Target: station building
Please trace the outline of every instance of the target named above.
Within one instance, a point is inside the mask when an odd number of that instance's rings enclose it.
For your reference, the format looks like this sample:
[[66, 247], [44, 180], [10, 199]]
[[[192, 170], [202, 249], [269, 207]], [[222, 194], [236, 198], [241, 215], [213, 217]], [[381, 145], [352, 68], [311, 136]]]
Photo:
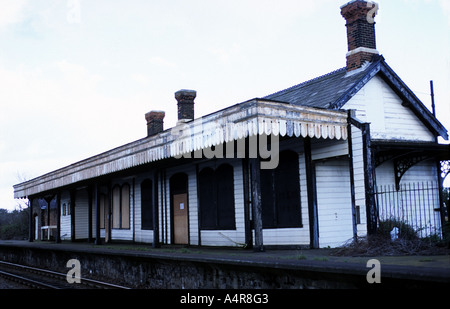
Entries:
[[[234, 246], [263, 250], [265, 246], [336, 247], [356, 237], [375, 233], [382, 220], [402, 220], [428, 236], [434, 234], [441, 235], [444, 218], [441, 192], [443, 175], [448, 175], [449, 145], [438, 144], [438, 136], [448, 140], [447, 131], [388, 64], [376, 48], [373, 2], [354, 0], [340, 7], [346, 23], [348, 45], [347, 66], [264, 97], [251, 99], [198, 118], [194, 117], [196, 91], [183, 89], [175, 93], [175, 100], [178, 105], [178, 121], [175, 127], [164, 129], [164, 111], [151, 111], [146, 114], [147, 136], [135, 141], [14, 186], [14, 198], [25, 198], [30, 200], [30, 240], [41, 239], [88, 241], [99, 244], [115, 241], [147, 243], [157, 247], [164, 243], [197, 246]], [[415, 195], [417, 190], [427, 195]], [[416, 224], [420, 215], [421, 225]]]

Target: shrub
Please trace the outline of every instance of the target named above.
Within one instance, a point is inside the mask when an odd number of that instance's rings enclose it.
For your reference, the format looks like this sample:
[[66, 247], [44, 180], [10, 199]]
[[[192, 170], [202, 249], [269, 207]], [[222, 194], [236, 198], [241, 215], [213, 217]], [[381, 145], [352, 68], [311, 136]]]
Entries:
[[385, 237], [390, 239], [391, 235], [391, 231], [396, 227], [397, 227], [399, 231], [398, 234], [398, 238], [403, 239], [409, 240], [413, 240], [418, 239], [417, 233], [414, 229], [414, 228], [407, 224], [403, 222], [396, 219], [387, 219], [389, 220], [381, 221], [379, 222], [379, 226], [377, 232], [377, 234], [384, 238]]

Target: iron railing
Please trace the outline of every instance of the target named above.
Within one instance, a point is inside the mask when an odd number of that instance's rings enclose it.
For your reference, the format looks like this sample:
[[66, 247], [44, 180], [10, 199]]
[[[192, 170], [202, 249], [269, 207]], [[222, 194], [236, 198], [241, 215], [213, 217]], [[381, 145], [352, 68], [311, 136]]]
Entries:
[[408, 225], [416, 231], [416, 235], [421, 238], [432, 236], [436, 236], [442, 239], [442, 230], [441, 217], [439, 203], [439, 188], [437, 182], [418, 182], [414, 183], [401, 184], [398, 191], [394, 185], [381, 185], [376, 188], [376, 198], [379, 222], [390, 220], [394, 220]]

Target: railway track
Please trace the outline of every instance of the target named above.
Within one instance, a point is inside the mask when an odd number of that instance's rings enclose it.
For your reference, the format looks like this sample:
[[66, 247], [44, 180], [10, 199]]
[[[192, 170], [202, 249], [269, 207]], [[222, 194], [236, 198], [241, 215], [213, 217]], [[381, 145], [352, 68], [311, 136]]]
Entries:
[[80, 283], [69, 283], [67, 280], [67, 274], [18, 264], [2, 261], [0, 261], [0, 277], [10, 281], [12, 281], [29, 288], [38, 289], [128, 289], [130, 288], [119, 285], [86, 278], [81, 278]]

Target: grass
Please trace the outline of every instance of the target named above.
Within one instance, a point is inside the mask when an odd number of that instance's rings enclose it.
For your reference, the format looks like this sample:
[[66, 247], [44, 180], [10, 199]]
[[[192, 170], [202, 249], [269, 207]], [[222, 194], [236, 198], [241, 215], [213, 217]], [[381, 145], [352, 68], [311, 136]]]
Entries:
[[315, 256], [314, 261], [328, 261], [328, 258], [324, 257], [316, 257]]
[[419, 262], [434, 262], [434, 259], [428, 258], [422, 258], [424, 259], [419, 259]]

